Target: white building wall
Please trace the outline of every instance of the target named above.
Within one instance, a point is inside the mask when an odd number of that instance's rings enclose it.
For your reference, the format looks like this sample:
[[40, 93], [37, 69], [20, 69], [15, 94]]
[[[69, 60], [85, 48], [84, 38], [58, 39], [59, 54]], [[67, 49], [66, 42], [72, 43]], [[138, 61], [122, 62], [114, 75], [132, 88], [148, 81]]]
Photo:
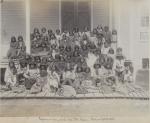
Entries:
[[142, 66], [142, 58], [148, 58], [149, 56], [149, 52], [148, 54], [149, 48], [149, 39], [148, 39], [144, 41], [140, 40], [140, 32], [143, 31], [149, 31], [149, 27], [145, 28], [141, 28], [141, 16], [144, 15], [143, 10], [143, 9], [147, 9], [145, 10], [149, 11], [149, 0], [113, 0], [113, 10], [112, 27], [118, 30], [118, 46], [123, 48], [123, 51], [127, 59], [131, 59], [132, 60], [135, 67], [135, 68], [140, 69]]

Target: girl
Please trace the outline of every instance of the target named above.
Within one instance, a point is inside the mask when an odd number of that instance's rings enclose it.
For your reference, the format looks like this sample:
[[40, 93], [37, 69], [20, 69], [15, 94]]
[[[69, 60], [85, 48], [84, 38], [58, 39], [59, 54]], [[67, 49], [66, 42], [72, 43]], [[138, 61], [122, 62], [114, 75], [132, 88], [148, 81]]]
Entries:
[[15, 66], [15, 63], [12, 61], [10, 61], [5, 73], [5, 76], [4, 81], [6, 82], [6, 86], [11, 88], [12, 87], [16, 85], [16, 78], [17, 70]]
[[50, 87], [51, 92], [52, 92], [56, 93], [58, 89], [58, 85], [60, 84], [60, 78], [58, 74], [57, 74], [55, 70], [57, 70], [55, 68], [55, 64], [53, 67], [49, 67], [48, 70], [48, 84]]

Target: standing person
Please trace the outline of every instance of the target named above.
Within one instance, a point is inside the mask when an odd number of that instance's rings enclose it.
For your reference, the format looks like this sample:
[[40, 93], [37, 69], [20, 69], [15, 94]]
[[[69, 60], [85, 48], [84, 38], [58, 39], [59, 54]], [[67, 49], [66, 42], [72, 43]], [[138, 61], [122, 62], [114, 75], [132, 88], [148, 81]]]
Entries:
[[104, 55], [108, 55], [110, 47], [108, 43], [109, 42], [105, 42], [101, 49], [101, 53]]
[[44, 26], [41, 30], [41, 37], [43, 37], [48, 36], [47, 31], [45, 27]]
[[109, 28], [110, 27], [106, 26], [104, 28], [103, 34], [107, 43], [110, 45], [111, 43], [112, 35], [110, 30], [109, 32]]
[[125, 68], [124, 64], [125, 60], [125, 58], [122, 53], [122, 48], [117, 48], [116, 61], [116, 65], [115, 63], [116, 66], [115, 67], [116, 75], [119, 81], [122, 82], [124, 81]]
[[17, 57], [17, 44], [16, 37], [14, 36], [12, 37], [11, 38], [10, 47], [7, 53], [8, 60], [9, 59], [13, 59]]
[[61, 33], [59, 29], [57, 29], [55, 35], [58, 42], [60, 42], [61, 38]]
[[25, 56], [26, 47], [22, 36], [18, 36], [17, 49], [17, 56], [23, 56], [24, 55]]
[[16, 79], [17, 71], [14, 61], [10, 60], [7, 68], [6, 69], [4, 81], [5, 81], [7, 87], [10, 89], [14, 86], [16, 85], [17, 80]]

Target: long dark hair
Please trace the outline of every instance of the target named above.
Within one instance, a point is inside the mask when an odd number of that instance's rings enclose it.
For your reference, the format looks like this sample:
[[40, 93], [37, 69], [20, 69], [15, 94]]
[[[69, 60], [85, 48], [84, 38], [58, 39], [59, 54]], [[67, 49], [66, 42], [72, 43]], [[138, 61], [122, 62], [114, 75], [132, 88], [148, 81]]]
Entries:
[[[10, 61], [9, 63], [9, 67], [13, 73], [14, 76], [17, 72], [17, 69], [15, 65], [14, 61]], [[13, 64], [13, 66], [10, 65]]]

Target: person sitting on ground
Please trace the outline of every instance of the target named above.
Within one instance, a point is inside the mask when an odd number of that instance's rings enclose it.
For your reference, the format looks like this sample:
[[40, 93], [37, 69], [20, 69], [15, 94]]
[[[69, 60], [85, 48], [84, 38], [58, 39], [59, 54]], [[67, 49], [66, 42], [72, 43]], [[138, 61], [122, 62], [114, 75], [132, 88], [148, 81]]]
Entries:
[[16, 77], [17, 73], [17, 69], [15, 65], [14, 61], [10, 60], [7, 68], [6, 69], [4, 80], [6, 84], [6, 87], [9, 87], [7, 88], [11, 90], [13, 86], [14, 87], [16, 85], [17, 81]]
[[27, 72], [24, 74], [25, 79], [26, 77], [25, 82], [25, 86], [27, 90], [30, 90], [32, 87], [37, 81], [37, 77], [39, 77], [37, 65], [34, 61], [33, 59], [30, 63], [29, 63]]
[[36, 94], [36, 93], [45, 92], [50, 92], [50, 87], [48, 82], [48, 78], [47, 65], [43, 64], [41, 64], [38, 70], [39, 74], [38, 78], [37, 76], [37, 81], [32, 87], [30, 92]]

